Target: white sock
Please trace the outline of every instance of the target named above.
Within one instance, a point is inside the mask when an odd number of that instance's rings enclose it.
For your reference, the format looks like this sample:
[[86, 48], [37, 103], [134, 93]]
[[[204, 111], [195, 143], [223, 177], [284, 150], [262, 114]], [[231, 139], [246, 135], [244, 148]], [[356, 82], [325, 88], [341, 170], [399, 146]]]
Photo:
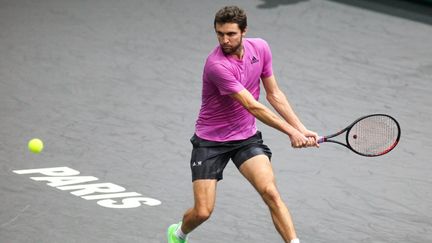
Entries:
[[187, 235], [182, 232], [181, 227], [182, 223], [179, 223], [178, 227], [175, 232], [175, 236], [180, 239], [185, 240], [187, 236]]
[[296, 239], [293, 239], [289, 242], [292, 243], [300, 243], [300, 241], [297, 237]]

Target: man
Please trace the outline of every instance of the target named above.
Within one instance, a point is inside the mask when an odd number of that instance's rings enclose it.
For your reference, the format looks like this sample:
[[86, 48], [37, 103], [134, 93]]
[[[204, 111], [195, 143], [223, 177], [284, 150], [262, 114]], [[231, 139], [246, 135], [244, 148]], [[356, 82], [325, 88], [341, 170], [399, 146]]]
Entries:
[[[285, 133], [290, 139], [292, 147], [299, 148], [317, 146], [318, 135], [305, 127], [296, 115], [278, 86], [272, 71], [272, 58], [269, 46], [264, 40], [244, 38], [247, 30], [247, 20], [245, 12], [236, 6], [226, 6], [218, 11], [215, 17], [214, 26], [219, 44], [208, 56], [203, 73], [202, 105], [196, 124], [195, 135], [190, 139], [193, 145], [191, 164], [194, 198], [195, 202], [194, 206], [185, 212], [183, 219], [180, 223], [171, 225], [168, 229], [168, 243], [185, 243], [187, 234], [209, 218], [214, 208], [217, 182], [222, 179], [222, 173], [230, 158], [245, 178], [254, 186], [270, 209], [272, 219], [277, 230], [285, 242], [299, 243], [289, 211], [282, 200], [276, 186], [273, 170], [270, 162], [271, 151], [263, 142], [261, 134], [256, 127], [256, 118], [265, 124]], [[258, 101], [260, 90], [260, 79], [265, 89], [267, 99], [279, 114], [278, 116]]]

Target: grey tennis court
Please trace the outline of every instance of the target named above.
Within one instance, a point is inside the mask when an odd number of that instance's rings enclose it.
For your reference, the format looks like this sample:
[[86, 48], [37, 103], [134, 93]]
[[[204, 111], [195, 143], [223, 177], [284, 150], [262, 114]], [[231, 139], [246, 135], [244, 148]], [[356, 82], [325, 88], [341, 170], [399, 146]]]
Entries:
[[[387, 155], [374, 158], [361, 157], [338, 145], [324, 144], [318, 149], [292, 149], [288, 137], [259, 123], [265, 141], [273, 151], [272, 162], [281, 194], [291, 210], [299, 237], [303, 243], [346, 242], [400, 242], [421, 243], [432, 242], [432, 151], [432, 8], [428, 1], [258, 0], [247, 1], [99, 0], [0, 0], [0, 243], [105, 242], [129, 242], [164, 243], [167, 226], [179, 221], [184, 211], [193, 204], [189, 163], [194, 125], [200, 106], [201, 77], [205, 59], [217, 43], [213, 28], [214, 13], [222, 6], [236, 4], [248, 11], [248, 37], [261, 37], [270, 44], [273, 54], [273, 69], [279, 84], [305, 125], [323, 135], [337, 131], [361, 116], [373, 113], [384, 113], [394, 116], [401, 124], [402, 134], [399, 145]], [[218, 187], [216, 207], [211, 219], [190, 235], [189, 242], [215, 243], [283, 242], [273, 226], [268, 209], [251, 186], [230, 162]], [[41, 154], [29, 153], [26, 142], [35, 137], [44, 140], [45, 148]], [[260, 100], [267, 105], [263, 94]]]

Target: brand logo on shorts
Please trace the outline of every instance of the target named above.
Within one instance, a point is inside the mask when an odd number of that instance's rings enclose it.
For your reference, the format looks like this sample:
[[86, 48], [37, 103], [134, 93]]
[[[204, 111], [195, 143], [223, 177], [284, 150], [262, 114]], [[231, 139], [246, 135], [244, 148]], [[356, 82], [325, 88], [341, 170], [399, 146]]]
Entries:
[[202, 161], [196, 161], [198, 162], [193, 162], [192, 166], [194, 167], [199, 166], [203, 165], [202, 164]]

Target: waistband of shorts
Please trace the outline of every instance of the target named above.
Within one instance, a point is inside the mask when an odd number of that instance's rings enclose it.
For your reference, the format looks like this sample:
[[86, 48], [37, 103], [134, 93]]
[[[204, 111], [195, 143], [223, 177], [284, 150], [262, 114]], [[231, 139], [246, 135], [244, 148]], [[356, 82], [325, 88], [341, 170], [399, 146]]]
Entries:
[[190, 140], [191, 142], [194, 146], [207, 147], [236, 147], [241, 146], [259, 141], [262, 141], [262, 133], [258, 130], [254, 135], [248, 138], [241, 140], [237, 140], [222, 142], [206, 140], [199, 137], [195, 134], [194, 134]]

